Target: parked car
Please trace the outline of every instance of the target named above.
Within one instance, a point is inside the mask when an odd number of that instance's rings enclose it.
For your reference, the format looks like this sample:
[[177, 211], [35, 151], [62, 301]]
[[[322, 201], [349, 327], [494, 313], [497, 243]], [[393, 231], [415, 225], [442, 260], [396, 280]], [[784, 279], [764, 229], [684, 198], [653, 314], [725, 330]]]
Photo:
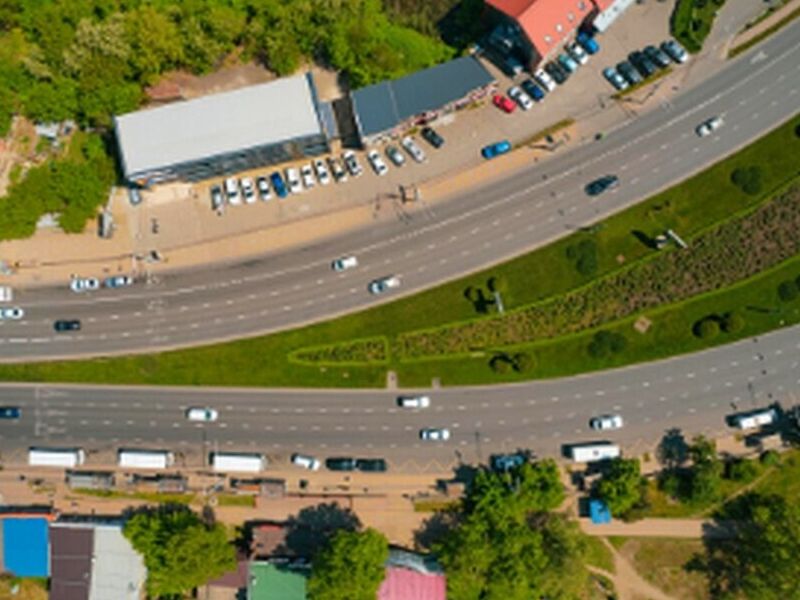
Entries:
[[356, 256], [351, 255], [335, 259], [332, 263], [332, 269], [337, 272], [341, 272], [358, 266], [358, 262]]
[[671, 61], [667, 54], [659, 48], [653, 45], [648, 45], [643, 50], [644, 55], [652, 61], [658, 67], [663, 69], [671, 65]]
[[23, 318], [25, 313], [23, 309], [19, 307], [7, 307], [3, 308], [0, 308], [0, 320], [19, 320]]
[[548, 92], [552, 92], [556, 89], [557, 85], [553, 78], [546, 70], [542, 69], [538, 69], [533, 75], [534, 79]]
[[331, 180], [330, 175], [324, 161], [321, 159], [315, 159], [313, 163], [316, 176], [320, 184], [324, 186], [329, 184]]
[[429, 127], [424, 127], [421, 131], [421, 136], [432, 146], [437, 149], [441, 148], [444, 144], [444, 140], [433, 128]]
[[354, 152], [350, 150], [344, 152], [343, 159], [348, 170], [352, 176], [356, 177], [362, 174], [363, 170]]
[[579, 64], [571, 57], [565, 53], [560, 53], [557, 58], [558, 62], [567, 72], [572, 73], [576, 72], [579, 68]]
[[224, 185], [225, 191], [228, 199], [228, 203], [232, 205], [237, 205], [241, 204], [241, 200], [239, 194], [239, 190], [238, 181], [234, 177], [230, 177], [224, 180]]
[[316, 183], [311, 165], [307, 164], [301, 167], [301, 173], [304, 187], [307, 189], [313, 189]]
[[569, 76], [569, 72], [567, 71], [556, 62], [551, 61], [546, 64], [544, 68], [545, 72], [552, 77], [552, 78], [558, 85], [562, 85], [568, 80]]
[[295, 194], [299, 193], [303, 190], [298, 169], [293, 167], [285, 169], [286, 182], [290, 193]]
[[319, 470], [321, 464], [319, 460], [311, 456], [296, 453], [291, 456], [291, 461], [293, 465], [309, 470], [315, 471]]
[[356, 459], [349, 457], [332, 457], [325, 460], [325, 465], [327, 469], [334, 471], [352, 471], [356, 469]]
[[515, 86], [508, 89], [508, 96], [515, 101], [522, 109], [526, 111], [533, 107], [533, 100], [519, 87]]
[[374, 171], [377, 175], [382, 176], [388, 174], [388, 168], [378, 152], [373, 149], [368, 152], [367, 156], [368, 160]]
[[589, 425], [594, 430], [613, 430], [622, 428], [624, 423], [622, 417], [619, 415], [602, 415], [591, 419], [590, 420]]
[[588, 61], [589, 58], [587, 52], [583, 48], [583, 47], [576, 42], [567, 45], [566, 50], [569, 56], [579, 63], [581, 65], [585, 65]]
[[54, 331], [59, 332], [77, 331], [81, 330], [81, 321], [77, 319], [71, 319], [67, 320], [56, 320], [54, 323]]
[[584, 32], [580, 32], [577, 37], [576, 40], [586, 51], [589, 55], [593, 55], [597, 53], [600, 49], [598, 44], [594, 37], [591, 36]]
[[657, 68], [653, 62], [640, 51], [631, 52], [628, 57], [629, 62], [635, 67], [644, 78], [651, 77], [656, 72]]
[[491, 469], [496, 472], [506, 472], [512, 469], [520, 466], [524, 464], [528, 461], [528, 457], [519, 451], [518, 453], [508, 454], [494, 454], [490, 456], [489, 464]]
[[678, 43], [674, 40], [668, 40], [661, 43], [660, 48], [675, 62], [681, 64], [685, 63], [689, 58], [686, 50]]
[[421, 163], [425, 161], [426, 157], [424, 152], [411, 136], [406, 136], [401, 139], [401, 144], [403, 147], [416, 162]]
[[482, 156], [487, 160], [506, 153], [511, 150], [511, 146], [510, 141], [504, 140], [499, 142], [485, 146], [481, 151]]
[[495, 94], [492, 100], [493, 104], [502, 110], [507, 113], [513, 113], [516, 108], [516, 104], [512, 100], [501, 94]]
[[521, 84], [521, 86], [526, 93], [535, 101], [538, 102], [542, 101], [545, 97], [545, 93], [542, 88], [538, 85], [531, 79], [525, 79]]
[[644, 80], [637, 70], [627, 61], [619, 62], [616, 67], [617, 72], [631, 85], [635, 85], [640, 83]]
[[610, 189], [613, 189], [619, 186], [619, 178], [615, 175], [606, 175], [595, 180], [586, 185], [585, 190], [588, 195], [593, 196], [597, 196]]
[[248, 177], [243, 177], [241, 180], [241, 187], [244, 198], [245, 203], [250, 204], [254, 203], [256, 200], [255, 195], [255, 191], [252, 179]]
[[603, 70], [603, 75], [616, 90], [621, 91], [627, 89], [629, 86], [628, 82], [625, 79], [617, 70], [612, 67], [608, 67]]
[[270, 176], [270, 181], [274, 190], [276, 194], [279, 198], [286, 198], [288, 195], [288, 191], [285, 184], [283, 178], [279, 172], [273, 172]]
[[13, 407], [7, 406], [5, 407], [0, 407], [0, 419], [4, 419], [15, 420], [21, 418], [21, 409], [18, 407]]
[[715, 116], [709, 119], [708, 119], [697, 126], [696, 131], [697, 135], [701, 137], [705, 137], [709, 135], [722, 126], [724, 122], [721, 117]]
[[388, 145], [385, 150], [386, 154], [392, 162], [394, 164], [397, 166], [401, 166], [405, 164], [405, 157], [401, 151], [397, 147], [393, 145]]
[[80, 293], [87, 291], [94, 291], [100, 289], [100, 281], [96, 278], [88, 278], [74, 277], [70, 283], [70, 288], [73, 292]]
[[387, 472], [387, 462], [381, 458], [363, 458], [356, 460], [356, 469], [363, 472]]
[[257, 178], [256, 183], [257, 188], [262, 201], [269, 201], [271, 198], [271, 192], [268, 180], [266, 176], [261, 176]]
[[211, 204], [212, 210], [219, 210], [223, 207], [224, 201], [222, 190], [221, 186], [217, 185], [212, 185], [210, 189]]
[[338, 182], [343, 182], [348, 179], [347, 172], [340, 161], [334, 157], [328, 157], [327, 162], [334, 179]]
[[376, 279], [371, 282], [368, 287], [370, 293], [377, 295], [400, 286], [400, 279], [396, 276], [387, 276], [382, 278]]
[[132, 206], [136, 206], [140, 204], [142, 200], [141, 194], [139, 188], [131, 186], [128, 186], [127, 190], [129, 202]]
[[450, 439], [450, 431], [446, 428], [424, 428], [420, 430], [419, 435], [420, 439], [424, 441], [446, 441]]
[[397, 398], [397, 403], [399, 407], [412, 409], [421, 408], [428, 408], [430, 405], [430, 397], [425, 395], [416, 395], [414, 396], [401, 396]]
[[103, 279], [103, 287], [110, 288], [117, 288], [124, 287], [132, 285], [134, 281], [131, 276], [123, 275], [119, 275], [117, 276], [113, 276]]
[[218, 418], [218, 411], [208, 407], [191, 407], [186, 412], [186, 417], [189, 421], [200, 422], [215, 422]]

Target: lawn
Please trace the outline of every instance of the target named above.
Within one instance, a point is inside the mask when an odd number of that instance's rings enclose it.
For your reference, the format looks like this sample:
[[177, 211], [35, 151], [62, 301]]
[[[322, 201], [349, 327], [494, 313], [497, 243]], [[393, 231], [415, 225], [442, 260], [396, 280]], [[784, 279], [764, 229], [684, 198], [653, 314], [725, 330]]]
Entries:
[[753, 491], [764, 495], [775, 494], [783, 497], [794, 503], [800, 494], [800, 452], [793, 450], [782, 455], [781, 462], [776, 466], [761, 480], [754, 486]]
[[614, 559], [609, 549], [600, 538], [586, 535], [584, 539], [586, 543], [586, 556], [585, 560], [586, 564], [600, 568], [609, 573], [615, 573]]
[[699, 540], [636, 537], [626, 539], [619, 547], [620, 552], [634, 567], [641, 576], [670, 596], [684, 600], [705, 600], [710, 598], [707, 579], [704, 574], [688, 567], [694, 555], [704, 553], [703, 543]]
[[724, 5], [725, 0], [678, 0], [671, 18], [671, 31], [674, 37], [692, 53], [697, 53], [702, 49], [703, 43], [710, 32], [715, 18], [719, 9]]

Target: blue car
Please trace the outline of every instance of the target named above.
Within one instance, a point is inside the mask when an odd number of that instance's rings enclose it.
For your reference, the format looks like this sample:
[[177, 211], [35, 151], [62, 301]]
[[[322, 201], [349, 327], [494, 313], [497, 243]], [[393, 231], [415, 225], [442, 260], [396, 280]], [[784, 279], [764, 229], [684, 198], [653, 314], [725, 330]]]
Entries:
[[0, 407], [0, 419], [11, 419], [15, 420], [21, 418], [21, 409], [17, 407]]
[[285, 198], [289, 195], [285, 184], [282, 177], [279, 172], [275, 172], [270, 175], [270, 179], [272, 186], [276, 193], [279, 198]]
[[481, 151], [483, 158], [490, 159], [506, 153], [511, 150], [511, 145], [509, 141], [505, 140], [486, 146]]
[[584, 32], [580, 32], [575, 40], [585, 49], [587, 53], [591, 55], [596, 54], [599, 50], [599, 45], [594, 38], [590, 36]]

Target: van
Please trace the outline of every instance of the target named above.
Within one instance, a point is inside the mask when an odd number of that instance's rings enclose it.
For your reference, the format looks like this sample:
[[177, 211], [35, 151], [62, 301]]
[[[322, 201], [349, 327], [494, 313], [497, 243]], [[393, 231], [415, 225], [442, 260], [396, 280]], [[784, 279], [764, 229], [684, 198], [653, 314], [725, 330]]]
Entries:
[[586, 463], [617, 458], [621, 455], [620, 446], [607, 442], [593, 442], [595, 443], [576, 444], [569, 447], [569, 456], [574, 462], [581, 463]]
[[741, 430], [752, 429], [771, 424], [777, 421], [777, 412], [773, 408], [763, 409], [735, 415], [730, 419], [733, 426]]

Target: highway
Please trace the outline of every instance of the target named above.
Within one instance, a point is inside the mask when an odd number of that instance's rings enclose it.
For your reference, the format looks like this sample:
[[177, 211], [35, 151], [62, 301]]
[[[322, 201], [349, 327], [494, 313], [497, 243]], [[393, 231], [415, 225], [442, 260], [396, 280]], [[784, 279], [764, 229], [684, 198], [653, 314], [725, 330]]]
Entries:
[[[794, 115], [800, 108], [800, 20], [786, 28], [703, 83], [605, 136], [601, 141], [586, 144], [486, 188], [477, 188], [453, 200], [410, 213], [410, 219], [383, 223], [299, 249], [231, 265], [212, 265], [198, 270], [159, 275], [150, 285], [138, 284], [128, 289], [75, 295], [65, 287], [21, 290], [15, 302], [27, 310], [25, 321], [0, 323], [0, 360], [13, 361], [151, 351], [270, 332], [350, 312], [423, 289], [530, 250], [631, 205], [723, 157]], [[590, 200], [582, 190], [588, 181], [611, 172], [620, 176], [621, 187]], [[402, 288], [378, 299], [367, 294], [368, 281], [389, 274], [400, 275]], [[77, 334], [54, 334], [51, 323], [58, 318], [81, 318], [85, 327]], [[699, 138], [693, 130], [700, 122], [716, 114], [724, 117], [725, 125], [709, 137]], [[329, 266], [334, 257], [357, 254], [359, 268], [337, 275]]]
[[[786, 408], [796, 403], [800, 382], [800, 327], [792, 327], [753, 339], [670, 360], [559, 380], [492, 387], [430, 390], [431, 406], [427, 409], [407, 410], [396, 407], [396, 394], [385, 390], [353, 390], [325, 391], [73, 386], [8, 384], [0, 386], [0, 405], [19, 405], [23, 412], [21, 421], [0, 421], [0, 449], [7, 464], [24, 463], [27, 446], [81, 446], [89, 453], [88, 465], [113, 462], [113, 451], [122, 446], [179, 451], [182, 465], [201, 467], [204, 453], [215, 450], [240, 450], [262, 452], [275, 464], [285, 463], [292, 452], [301, 451], [322, 458], [330, 456], [387, 456], [392, 470], [409, 472], [440, 471], [459, 461], [485, 461], [492, 452], [529, 448], [541, 456], [560, 454], [562, 444], [605, 439], [620, 443], [629, 451], [650, 449], [670, 427], [680, 428], [688, 438], [700, 432], [713, 434], [725, 429], [725, 415], [779, 402]], [[589, 430], [588, 419], [602, 413], [620, 413], [627, 424], [620, 430], [600, 433]], [[189, 423], [183, 414], [189, 406], [211, 406], [220, 412], [218, 422], [205, 424]], [[453, 434], [449, 442], [431, 443], [418, 440], [420, 427], [448, 427]]]

